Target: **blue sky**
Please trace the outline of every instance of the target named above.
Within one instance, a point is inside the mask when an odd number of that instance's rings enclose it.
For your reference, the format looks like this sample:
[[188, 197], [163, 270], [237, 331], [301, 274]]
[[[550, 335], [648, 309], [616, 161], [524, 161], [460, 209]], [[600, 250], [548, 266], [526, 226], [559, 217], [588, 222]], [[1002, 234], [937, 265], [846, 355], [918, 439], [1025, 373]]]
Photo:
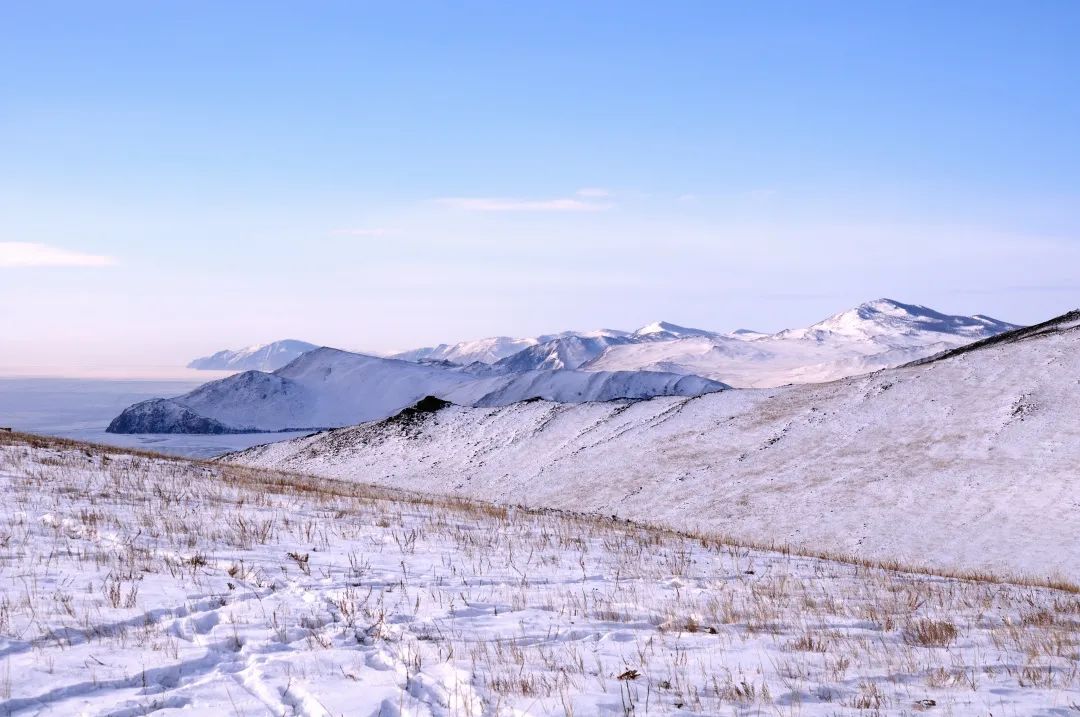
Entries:
[[1016, 322], [1035, 322], [1080, 304], [1080, 9], [1074, 2], [337, 3], [37, 2], [0, 4], [0, 373], [160, 372], [217, 348], [291, 337], [350, 348], [382, 350], [496, 334], [526, 335], [568, 328], [635, 327], [658, 318], [716, 329], [777, 329], [811, 322], [861, 301], [886, 296], [958, 313], [985, 313]]

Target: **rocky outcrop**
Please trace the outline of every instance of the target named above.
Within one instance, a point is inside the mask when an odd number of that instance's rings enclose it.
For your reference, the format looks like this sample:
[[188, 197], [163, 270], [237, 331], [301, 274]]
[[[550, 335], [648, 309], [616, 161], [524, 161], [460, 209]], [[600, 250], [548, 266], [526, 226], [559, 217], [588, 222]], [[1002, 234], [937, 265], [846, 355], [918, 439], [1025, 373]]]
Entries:
[[249, 430], [228, 426], [214, 419], [203, 416], [169, 399], [150, 399], [133, 405], [126, 409], [110, 423], [107, 429], [108, 433], [150, 433], [215, 434], [245, 433]]

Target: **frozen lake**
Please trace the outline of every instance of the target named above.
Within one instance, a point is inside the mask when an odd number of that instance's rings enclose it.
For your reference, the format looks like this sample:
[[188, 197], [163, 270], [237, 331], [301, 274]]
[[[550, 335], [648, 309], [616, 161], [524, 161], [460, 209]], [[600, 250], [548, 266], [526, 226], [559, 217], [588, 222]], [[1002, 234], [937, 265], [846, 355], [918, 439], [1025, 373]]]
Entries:
[[177, 396], [193, 389], [202, 382], [177, 380], [166, 381], [136, 380], [37, 378], [0, 378], [0, 425], [22, 431], [70, 438], [113, 445], [138, 448], [194, 457], [209, 457], [230, 451], [305, 434], [301, 433], [263, 433], [213, 436], [209, 435], [159, 434], [117, 435], [105, 433], [108, 423], [125, 408], [133, 403], [152, 398]]

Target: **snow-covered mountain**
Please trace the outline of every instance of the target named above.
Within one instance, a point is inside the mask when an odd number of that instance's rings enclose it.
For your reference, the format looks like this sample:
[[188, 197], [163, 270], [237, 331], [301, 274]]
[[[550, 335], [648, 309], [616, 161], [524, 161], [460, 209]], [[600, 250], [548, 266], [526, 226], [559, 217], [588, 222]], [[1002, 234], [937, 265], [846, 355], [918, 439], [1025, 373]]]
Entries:
[[506, 371], [569, 369], [585, 368], [612, 347], [666, 342], [689, 337], [716, 337], [713, 332], [683, 327], [659, 320], [633, 332], [626, 332], [609, 330], [587, 333], [568, 332], [551, 337], [540, 337], [536, 344], [495, 362], [495, 368]]
[[314, 344], [296, 340], [288, 339], [265, 344], [255, 345], [239, 350], [222, 350], [211, 355], [195, 359], [188, 364], [188, 368], [203, 370], [243, 371], [249, 370], [268, 371], [276, 370], [286, 365], [301, 355], [319, 347]]
[[467, 341], [454, 344], [441, 344], [431, 347], [425, 347], [394, 354], [392, 358], [411, 361], [431, 360], [444, 361], [460, 364], [467, 364], [478, 362], [490, 364], [536, 344], [538, 340], [531, 338], [517, 338], [498, 336], [472, 341]]
[[502, 405], [535, 396], [565, 402], [675, 395], [695, 395], [725, 387], [773, 387], [791, 383], [821, 382], [895, 366], [970, 343], [1015, 327], [984, 316], [949, 316], [924, 307], [881, 299], [832, 316], [807, 328], [787, 330], [770, 335], [743, 330], [725, 334], [658, 321], [632, 332], [606, 329], [584, 332], [571, 331], [528, 338], [499, 337], [411, 351], [394, 360], [344, 352], [289, 341], [212, 356], [199, 366], [234, 369], [250, 365], [272, 365], [293, 353], [315, 359], [294, 361], [270, 373], [250, 372], [212, 383], [177, 399], [148, 401], [130, 408], [112, 423], [111, 432], [197, 432], [220, 433], [332, 427], [385, 417], [430, 394], [463, 405]]
[[830, 383], [722, 392], [698, 397], [571, 405], [532, 401], [498, 409], [449, 407], [419, 417], [404, 429], [398, 421], [376, 422], [244, 451], [228, 458], [236, 462], [537, 507], [566, 508], [724, 534], [761, 543], [788, 543], [873, 558], [905, 560], [949, 567], [978, 567], [1034, 576], [1080, 575], [1080, 477], [1080, 311], [1051, 322], [987, 339], [929, 361]]
[[738, 387], [770, 387], [793, 383], [821, 382], [895, 366], [1018, 327], [979, 314], [971, 317], [947, 315], [925, 307], [881, 298], [840, 313], [805, 328], [790, 329], [771, 334], [741, 329], [727, 333], [687, 327], [659, 320], [634, 331], [604, 330], [592, 332], [573, 332], [519, 339], [502, 337], [422, 349], [396, 355], [407, 360], [438, 359], [463, 364], [481, 361], [503, 372], [557, 369], [579, 369], [587, 371], [660, 371], [704, 376]]
[[786, 330], [770, 335], [747, 331], [724, 335], [703, 333], [665, 341], [637, 341], [611, 347], [579, 367], [584, 370], [655, 370], [702, 375], [739, 387], [773, 387], [786, 384], [829, 381], [899, 365], [1018, 327], [986, 316], [949, 316], [922, 306], [906, 304], [888, 299], [879, 299], [840, 313], [806, 328]]
[[561, 339], [580, 339], [584, 340], [599, 339], [629, 335], [629, 332], [607, 329], [600, 329], [592, 331], [569, 331], [533, 337], [517, 338], [502, 336], [492, 337], [471, 341], [465, 341], [454, 344], [441, 344], [431, 347], [425, 347], [394, 354], [390, 358], [413, 361], [432, 360], [440, 360], [465, 365], [476, 362], [492, 364], [529, 348]]
[[222, 433], [316, 429], [347, 425], [389, 416], [429, 395], [463, 405], [503, 405], [532, 398], [571, 403], [668, 395], [689, 396], [727, 388], [722, 383], [694, 376], [648, 371], [624, 372], [541, 371], [481, 372], [438, 361], [419, 363], [351, 353], [324, 347], [305, 353], [286, 366], [271, 373], [249, 371], [203, 385], [192, 392], [176, 398], [145, 401], [129, 407], [108, 426], [111, 433]]
[[497, 370], [511, 372], [533, 370], [576, 369], [601, 355], [611, 346], [634, 343], [633, 337], [626, 335], [599, 335], [585, 336], [570, 334], [544, 341], [498, 361], [494, 365]]
[[1018, 326], [980, 315], [968, 316], [946, 315], [924, 306], [905, 304], [888, 298], [869, 302], [835, 315], [804, 329], [787, 330], [777, 333], [776, 338], [805, 339], [824, 341], [845, 337], [896, 347], [912, 345], [920, 346], [925, 344], [928, 337], [937, 334], [972, 341], [1017, 328]]
[[722, 334], [723, 337], [732, 338], [743, 340], [754, 340], [759, 338], [763, 338], [770, 335], [766, 333], [748, 329], [739, 329]]
[[655, 321], [633, 332], [633, 336], [640, 340], [644, 339], [652, 341], [678, 339], [692, 337], [712, 337], [718, 335], [714, 332], [681, 326], [664, 321]]

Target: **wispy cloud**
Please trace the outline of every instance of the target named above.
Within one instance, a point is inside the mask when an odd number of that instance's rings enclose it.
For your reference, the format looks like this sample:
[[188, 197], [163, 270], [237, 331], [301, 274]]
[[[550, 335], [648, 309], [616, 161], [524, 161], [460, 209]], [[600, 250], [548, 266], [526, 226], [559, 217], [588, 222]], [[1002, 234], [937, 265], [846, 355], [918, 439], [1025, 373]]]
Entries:
[[616, 205], [611, 201], [604, 201], [612, 197], [608, 191], [594, 188], [580, 190], [575, 196], [543, 199], [484, 197], [453, 197], [436, 199], [437, 204], [453, 209], [476, 212], [593, 212], [610, 210]]
[[115, 260], [107, 256], [88, 254], [36, 243], [16, 242], [0, 242], [0, 268], [33, 267], [101, 267], [115, 264]]
[[608, 189], [600, 187], [585, 187], [576, 192], [577, 196], [589, 198], [610, 198], [614, 196], [614, 192]]

